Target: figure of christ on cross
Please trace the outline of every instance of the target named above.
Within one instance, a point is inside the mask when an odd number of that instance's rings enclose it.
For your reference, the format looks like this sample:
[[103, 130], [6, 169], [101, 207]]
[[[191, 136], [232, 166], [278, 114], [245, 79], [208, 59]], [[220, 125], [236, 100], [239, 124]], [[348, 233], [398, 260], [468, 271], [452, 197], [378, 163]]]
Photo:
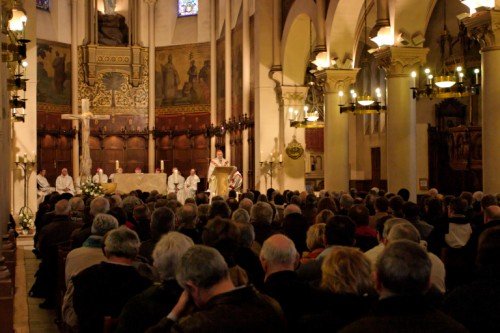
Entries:
[[92, 176], [91, 174], [92, 162], [90, 154], [89, 142], [90, 130], [90, 119], [103, 120], [110, 119], [110, 115], [95, 115], [89, 111], [89, 99], [82, 99], [82, 113], [78, 115], [72, 114], [65, 114], [61, 115], [61, 119], [76, 120], [81, 121], [81, 144], [82, 148], [80, 166], [80, 180], [84, 181], [88, 179]]

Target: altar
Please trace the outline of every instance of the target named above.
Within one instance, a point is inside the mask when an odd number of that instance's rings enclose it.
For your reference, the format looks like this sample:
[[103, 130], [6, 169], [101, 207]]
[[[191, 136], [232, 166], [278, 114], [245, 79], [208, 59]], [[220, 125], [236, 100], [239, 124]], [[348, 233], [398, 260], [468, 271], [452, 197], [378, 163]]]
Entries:
[[138, 189], [144, 192], [151, 192], [152, 190], [156, 190], [160, 193], [163, 194], [167, 192], [167, 176], [165, 173], [151, 174], [122, 173], [120, 174], [116, 173], [114, 176], [113, 182], [117, 184], [116, 191], [118, 193], [125, 194]]

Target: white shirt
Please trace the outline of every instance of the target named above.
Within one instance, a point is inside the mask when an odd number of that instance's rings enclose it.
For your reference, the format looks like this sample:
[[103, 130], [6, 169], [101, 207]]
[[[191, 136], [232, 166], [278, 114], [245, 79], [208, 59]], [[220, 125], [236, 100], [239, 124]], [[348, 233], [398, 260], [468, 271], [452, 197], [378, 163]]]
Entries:
[[[74, 185], [72, 177], [68, 175], [66, 176], [61, 175], [57, 177], [56, 182], [56, 191], [60, 193], [60, 194], [65, 193], [71, 193], [73, 196], [75, 192]], [[69, 191], [64, 191], [67, 187]]]
[[103, 174], [96, 173], [93, 177], [92, 179], [93, 183], [107, 183], [108, 181], [108, 177], [107, 175], [102, 173]]
[[50, 185], [48, 181], [45, 177], [40, 174], [38, 174], [37, 177], [37, 183], [40, 190], [44, 192], [50, 191]]
[[[168, 178], [167, 183], [168, 193], [177, 193], [180, 189], [184, 188], [184, 186], [185, 178], [179, 173], [175, 174], [171, 174]], [[176, 187], [175, 183], [176, 184], [178, 185]]]
[[215, 168], [215, 167], [222, 166], [229, 166], [229, 161], [223, 158], [222, 159], [214, 158], [212, 159], [211, 160], [210, 165], [209, 167], [207, 179], [210, 180], [210, 179]]
[[195, 196], [197, 190], [197, 186], [200, 181], [200, 178], [196, 175], [190, 175], [185, 181], [185, 183], [186, 195], [190, 197], [194, 197], [194, 194]]

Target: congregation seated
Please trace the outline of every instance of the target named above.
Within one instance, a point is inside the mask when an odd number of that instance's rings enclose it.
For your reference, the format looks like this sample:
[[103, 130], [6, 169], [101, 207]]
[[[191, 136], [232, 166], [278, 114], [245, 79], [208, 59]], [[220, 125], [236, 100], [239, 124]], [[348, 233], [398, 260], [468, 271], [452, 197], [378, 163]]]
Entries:
[[352, 219], [356, 226], [355, 235], [355, 246], [359, 248], [364, 252], [365, 252], [374, 247], [378, 244], [376, 231], [373, 228], [369, 227], [369, 210], [363, 204], [358, 204], [351, 207], [348, 212], [348, 216]]
[[273, 212], [270, 204], [265, 202], [258, 202], [252, 206], [251, 211], [250, 218], [251, 222], [254, 227], [255, 235], [255, 241], [261, 246], [265, 240], [275, 233], [271, 226], [273, 216]]
[[326, 223], [316, 223], [308, 228], [306, 236], [306, 244], [309, 251], [304, 253], [300, 261], [301, 263], [305, 263], [309, 261], [317, 258], [320, 253], [325, 249], [324, 236]]
[[146, 241], [141, 243], [140, 247], [139, 254], [149, 262], [152, 263], [152, 254], [155, 247], [157, 243], [163, 235], [175, 230], [175, 216], [171, 209], [166, 207], [161, 207], [156, 209], [151, 216], [150, 228], [151, 238]]
[[91, 201], [89, 209], [89, 213], [82, 226], [71, 234], [72, 248], [76, 248], [81, 247], [84, 242], [91, 236], [91, 230], [94, 217], [100, 214], [107, 213], [109, 210], [109, 201], [102, 197], [96, 197]]
[[94, 333], [103, 331], [105, 315], [117, 319], [123, 307], [131, 297], [143, 291], [151, 285], [151, 281], [140, 275], [132, 264], [138, 253], [140, 243], [138, 235], [133, 231], [123, 226], [110, 232], [104, 242], [104, 250], [107, 260], [84, 270], [72, 278], [74, 287], [73, 306], [78, 319], [79, 331], [83, 333], [88, 332]]
[[307, 249], [306, 242], [306, 235], [309, 225], [310, 225], [307, 219], [307, 217], [302, 214], [302, 210], [298, 206], [294, 205], [288, 205], [284, 211], [284, 218], [282, 228], [282, 232], [290, 238], [294, 243], [298, 252], [301, 254]]
[[[251, 286], [235, 287], [230, 277], [228, 267], [222, 255], [215, 249], [201, 245], [196, 245], [188, 250], [183, 256], [177, 270], [176, 278], [178, 283], [185, 289], [177, 303], [167, 316], [156, 326], [146, 332], [240, 332], [244, 333], [257, 332], [272, 332], [276, 333], [285, 332], [285, 324], [279, 304], [271, 298], [258, 292]], [[199, 310], [186, 314], [192, 302]]]
[[177, 229], [180, 233], [184, 234], [192, 239], [195, 244], [201, 244], [201, 235], [196, 227], [197, 213], [197, 209], [196, 205], [187, 203], [189, 204], [185, 204], [180, 208], [177, 211], [178, 228]]
[[175, 279], [175, 270], [181, 258], [186, 251], [194, 245], [192, 239], [180, 233], [174, 231], [163, 235], [156, 245], [152, 254], [154, 266], [158, 271], [161, 281], [159, 284], [155, 284], [129, 300], [124, 307], [119, 318], [119, 322], [116, 333], [141, 333], [146, 331], [150, 327], [155, 325], [172, 310], [183, 290], [179, 285]]

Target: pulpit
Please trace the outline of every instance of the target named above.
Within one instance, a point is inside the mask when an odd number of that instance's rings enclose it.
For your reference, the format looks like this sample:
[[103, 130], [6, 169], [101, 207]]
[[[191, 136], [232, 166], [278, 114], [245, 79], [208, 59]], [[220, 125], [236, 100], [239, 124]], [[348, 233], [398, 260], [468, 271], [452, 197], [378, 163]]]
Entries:
[[212, 196], [218, 195], [223, 196], [227, 196], [229, 191], [229, 178], [232, 173], [236, 170], [236, 166], [230, 166], [228, 167], [215, 167], [215, 168], [209, 181], [210, 181], [209, 188]]

